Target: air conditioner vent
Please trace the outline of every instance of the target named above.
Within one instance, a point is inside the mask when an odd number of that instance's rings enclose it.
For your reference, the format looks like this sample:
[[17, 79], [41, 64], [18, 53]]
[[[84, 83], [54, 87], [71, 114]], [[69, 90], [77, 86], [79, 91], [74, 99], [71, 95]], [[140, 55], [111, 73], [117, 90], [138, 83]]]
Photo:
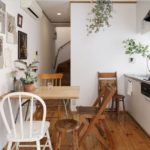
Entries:
[[40, 18], [29, 8], [28, 9], [36, 18]]
[[37, 0], [21, 0], [21, 8], [22, 8], [30, 15], [35, 19], [41, 18], [43, 14], [42, 11], [42, 10], [36, 1]]

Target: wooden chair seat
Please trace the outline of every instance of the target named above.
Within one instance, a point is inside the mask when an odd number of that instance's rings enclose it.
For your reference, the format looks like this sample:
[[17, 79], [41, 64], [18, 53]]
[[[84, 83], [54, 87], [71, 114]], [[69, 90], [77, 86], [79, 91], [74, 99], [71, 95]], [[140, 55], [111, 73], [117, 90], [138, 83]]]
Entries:
[[113, 96], [114, 99], [122, 101], [125, 97], [124, 95], [117, 95], [119, 94]]
[[78, 121], [77, 121], [73, 119], [60, 119], [62, 120], [58, 120], [55, 125], [55, 128], [60, 132], [67, 132], [65, 133], [73, 132], [73, 131], [78, 129], [79, 128], [79, 124]]

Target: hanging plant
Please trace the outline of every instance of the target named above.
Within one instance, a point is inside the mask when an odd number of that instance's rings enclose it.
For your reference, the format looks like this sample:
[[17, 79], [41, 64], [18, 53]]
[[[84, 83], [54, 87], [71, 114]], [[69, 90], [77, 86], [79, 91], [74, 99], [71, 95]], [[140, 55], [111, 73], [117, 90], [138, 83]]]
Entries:
[[109, 18], [113, 16], [111, 14], [113, 9], [111, 0], [96, 0], [96, 1], [92, 9], [90, 15], [89, 13], [90, 17], [90, 18], [87, 19], [89, 24], [88, 23], [87, 28], [88, 34], [91, 34], [92, 32], [96, 33], [97, 32], [102, 28], [105, 26], [109, 27], [110, 26], [109, 22]]

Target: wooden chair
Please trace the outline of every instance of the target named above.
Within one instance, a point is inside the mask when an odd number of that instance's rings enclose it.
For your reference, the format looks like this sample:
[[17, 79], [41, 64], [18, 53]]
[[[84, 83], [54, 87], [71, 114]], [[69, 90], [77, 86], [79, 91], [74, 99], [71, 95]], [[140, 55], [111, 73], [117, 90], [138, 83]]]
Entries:
[[61, 143], [62, 137], [63, 135], [68, 133], [72, 133], [73, 137], [73, 144], [72, 148], [73, 147], [72, 149], [77, 150], [79, 150], [78, 141], [78, 136], [77, 132], [79, 127], [79, 122], [73, 119], [60, 119], [62, 120], [58, 120], [55, 125], [56, 133], [56, 139], [55, 146], [54, 150], [60, 150]]
[[[98, 96], [100, 100], [101, 97], [103, 97], [103, 99], [101, 103], [101, 106], [99, 107], [94, 106], [90, 107], [86, 107], [78, 106], [77, 108], [77, 112], [78, 110], [81, 125], [79, 129], [79, 133], [78, 133], [80, 138], [79, 141], [79, 147], [81, 144], [85, 139], [87, 135], [93, 133], [101, 144], [106, 148], [107, 148], [111, 147], [112, 149], [114, 148], [114, 144], [107, 126], [105, 122], [105, 117], [104, 113], [105, 109], [111, 100], [113, 95], [115, 94], [116, 90], [114, 87], [107, 86], [102, 88], [104, 89], [101, 91], [101, 95]], [[107, 137], [104, 137], [105, 136]]]
[[[38, 75], [39, 81], [41, 86], [49, 86], [49, 84], [49, 83], [53, 85], [50, 85], [51, 86], [61, 86], [61, 81], [63, 77], [63, 74], [61, 73], [42, 73]], [[65, 106], [65, 110], [67, 109], [66, 106], [65, 102], [63, 100], [63, 104], [62, 105], [62, 100], [49, 100], [51, 101], [47, 101], [46, 104], [48, 109], [50, 108], [52, 110], [51, 108], [53, 107], [57, 107], [58, 114], [57, 117], [55, 116], [46, 116], [49, 118], [56, 118], [54, 117], [59, 118], [60, 118], [60, 106]]]
[[103, 87], [107, 84], [112, 85], [116, 87], [116, 92], [112, 99], [112, 103], [111, 110], [114, 111], [114, 103], [116, 103], [115, 108], [115, 109], [117, 113], [117, 117], [119, 117], [119, 103], [122, 102], [123, 108], [124, 113], [125, 111], [124, 97], [125, 98], [123, 95], [119, 95], [117, 89], [117, 73], [115, 72], [103, 73], [99, 73], [98, 71], [98, 92], [100, 92]]
[[[0, 110], [3, 121], [8, 133], [7, 134], [8, 145], [7, 150], [10, 150], [15, 148], [15, 146], [17, 150], [20, 148], [18, 147], [36, 147], [37, 150], [40, 150], [42, 146], [43, 147], [45, 148], [47, 147], [51, 150], [52, 150], [52, 147], [49, 133], [48, 129], [49, 129], [50, 124], [47, 120], [46, 122], [46, 106], [44, 102], [40, 97], [30, 93], [22, 92], [15, 92], [7, 95], [3, 98], [0, 104]], [[33, 119], [34, 107], [34, 103], [36, 103], [36, 102], [40, 103], [43, 110], [42, 120], [40, 122], [39, 120], [37, 121]], [[30, 101], [30, 105], [29, 109], [30, 109], [27, 120], [24, 120], [24, 108], [21, 106], [25, 99], [26, 100]], [[19, 107], [19, 116], [18, 120], [15, 120], [16, 107]], [[44, 138], [45, 136], [47, 139], [45, 145], [41, 145], [40, 142], [40, 140]], [[30, 142], [36, 142], [36, 145], [22, 145], [22, 142], [27, 144]], [[15, 101], [14, 99], [15, 97]]]
[[61, 73], [51, 73], [53, 74], [49, 73], [41, 73], [43, 74], [39, 74], [38, 77], [40, 80], [40, 84], [44, 86], [47, 86], [49, 82], [52, 82], [52, 85], [55, 86], [61, 86], [61, 81], [63, 77], [63, 74]]

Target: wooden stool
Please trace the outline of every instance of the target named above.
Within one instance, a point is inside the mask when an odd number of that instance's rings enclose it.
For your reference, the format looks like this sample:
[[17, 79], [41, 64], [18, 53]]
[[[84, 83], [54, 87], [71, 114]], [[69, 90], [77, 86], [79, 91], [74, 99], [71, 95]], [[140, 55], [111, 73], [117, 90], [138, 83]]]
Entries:
[[73, 119], [61, 119], [63, 120], [58, 120], [55, 125], [55, 126], [57, 133], [56, 139], [55, 148], [54, 150], [60, 150], [61, 142], [62, 134], [69, 133], [71, 132], [73, 135], [73, 144], [74, 150], [79, 150], [78, 142], [78, 138], [77, 131], [79, 127], [79, 122]]
[[116, 108], [115, 108], [117, 115], [118, 118], [119, 116], [119, 102], [122, 102], [123, 108], [124, 113], [125, 111], [124, 97], [125, 98], [123, 95], [115, 95], [114, 97], [113, 95], [112, 103], [112, 107], [111, 108], [113, 112], [114, 108], [114, 101], [116, 104]]

